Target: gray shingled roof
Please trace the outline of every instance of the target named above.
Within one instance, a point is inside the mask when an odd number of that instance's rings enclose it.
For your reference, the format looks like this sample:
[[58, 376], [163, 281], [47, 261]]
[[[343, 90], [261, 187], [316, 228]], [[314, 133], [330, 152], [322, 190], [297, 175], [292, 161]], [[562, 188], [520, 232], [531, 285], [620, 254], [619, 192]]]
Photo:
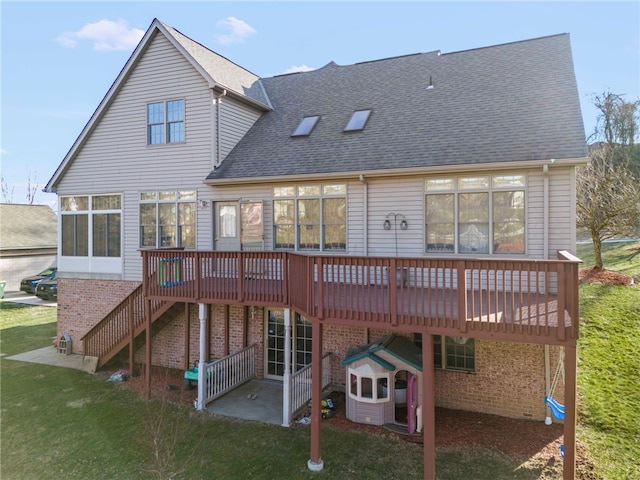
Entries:
[[172, 27], [162, 23], [166, 29], [180, 44], [204, 69], [219, 85], [235, 92], [246, 96], [265, 105], [270, 104], [260, 83], [260, 78], [256, 75], [234, 63], [226, 58], [212, 51], [191, 39]]
[[0, 250], [32, 249], [39, 248], [55, 248], [57, 244], [57, 216], [51, 208], [45, 205], [7, 204], [0, 204]]
[[[424, 53], [342, 66], [331, 63], [315, 71], [265, 78], [263, 83], [274, 110], [264, 114], [207, 180], [254, 178], [280, 178], [290, 175], [366, 172], [389, 169], [407, 169], [437, 166], [587, 157], [586, 144], [568, 33], [548, 37], [447, 54]], [[342, 131], [354, 110], [373, 109], [364, 131], [347, 133]], [[321, 118], [309, 137], [290, 137], [302, 117], [319, 114]], [[434, 88], [427, 89], [431, 78]]]

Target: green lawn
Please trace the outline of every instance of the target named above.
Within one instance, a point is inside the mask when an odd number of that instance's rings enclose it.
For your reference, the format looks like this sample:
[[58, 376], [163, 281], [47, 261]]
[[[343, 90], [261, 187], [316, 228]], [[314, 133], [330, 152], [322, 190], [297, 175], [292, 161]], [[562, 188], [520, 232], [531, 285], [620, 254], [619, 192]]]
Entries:
[[[583, 284], [580, 289], [581, 325], [581, 337], [579, 341], [579, 366], [578, 385], [580, 400], [579, 418], [580, 424], [579, 439], [587, 444], [600, 474], [604, 479], [640, 479], [639, 464], [640, 455], [640, 354], [640, 297], [640, 254], [631, 249], [640, 247], [640, 242], [630, 243], [607, 243], [603, 245], [605, 269], [622, 272], [635, 278], [635, 285], [631, 287], [609, 286], [594, 284]], [[585, 261], [584, 267], [593, 267], [593, 248], [589, 245], [579, 245], [577, 255]]]
[[[306, 466], [309, 455], [309, 428], [302, 426], [285, 428], [252, 422], [200, 415], [193, 410], [158, 401], [145, 403], [133, 392], [100, 376], [91, 376], [78, 371], [1, 359], [0, 364], [1, 412], [0, 478], [4, 480], [181, 478], [186, 479], [403, 479], [422, 479], [422, 445], [323, 426], [322, 449], [325, 465], [323, 472], [311, 473]], [[589, 448], [600, 475], [588, 478], [621, 479], [639, 478], [633, 469], [640, 457], [638, 371], [640, 356], [632, 347], [640, 340], [639, 288], [582, 285], [581, 289], [582, 327], [580, 344], [579, 387], [581, 397], [579, 437]], [[494, 450], [463, 448], [437, 450], [438, 479], [559, 479], [559, 466], [518, 458], [510, 458]], [[0, 307], [0, 352], [10, 355], [49, 345], [55, 333], [55, 309], [4, 303]], [[637, 255], [630, 266], [620, 263], [632, 275], [640, 274]], [[611, 251], [624, 256], [624, 249], [617, 247]], [[587, 258], [582, 245], [577, 255]]]

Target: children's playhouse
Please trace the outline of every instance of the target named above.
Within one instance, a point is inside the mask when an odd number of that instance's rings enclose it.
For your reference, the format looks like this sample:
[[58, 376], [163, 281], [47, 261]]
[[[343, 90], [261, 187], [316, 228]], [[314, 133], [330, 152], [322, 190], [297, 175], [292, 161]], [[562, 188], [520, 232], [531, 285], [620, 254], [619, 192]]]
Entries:
[[346, 367], [346, 415], [349, 420], [359, 423], [378, 425], [386, 425], [391, 424], [405, 426], [410, 434], [422, 431], [421, 407], [422, 391], [421, 370], [422, 372], [422, 350], [404, 337], [391, 335], [380, 340], [358, 347], [349, 348], [342, 365]]

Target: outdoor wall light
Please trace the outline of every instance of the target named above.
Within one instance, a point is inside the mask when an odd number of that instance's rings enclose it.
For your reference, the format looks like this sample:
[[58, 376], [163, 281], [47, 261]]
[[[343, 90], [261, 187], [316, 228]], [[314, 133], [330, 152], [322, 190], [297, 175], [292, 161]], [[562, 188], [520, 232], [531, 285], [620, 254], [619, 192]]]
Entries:
[[390, 230], [391, 228], [391, 224], [389, 219], [386, 219], [383, 224], [383, 229], [386, 230]]
[[408, 224], [406, 220], [404, 218], [400, 223], [400, 229], [403, 230], [407, 230], [408, 228]]

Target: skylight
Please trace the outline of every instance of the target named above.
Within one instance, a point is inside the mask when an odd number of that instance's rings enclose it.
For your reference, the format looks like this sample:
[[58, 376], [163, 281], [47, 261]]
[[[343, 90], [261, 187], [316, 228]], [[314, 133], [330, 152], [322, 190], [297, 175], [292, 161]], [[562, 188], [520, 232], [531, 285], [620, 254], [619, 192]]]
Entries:
[[352, 131], [363, 130], [372, 110], [360, 110], [354, 112], [351, 117], [347, 125], [343, 131]]
[[320, 117], [318, 116], [309, 116], [303, 118], [300, 123], [291, 136], [308, 136], [311, 132], [315, 126]]

